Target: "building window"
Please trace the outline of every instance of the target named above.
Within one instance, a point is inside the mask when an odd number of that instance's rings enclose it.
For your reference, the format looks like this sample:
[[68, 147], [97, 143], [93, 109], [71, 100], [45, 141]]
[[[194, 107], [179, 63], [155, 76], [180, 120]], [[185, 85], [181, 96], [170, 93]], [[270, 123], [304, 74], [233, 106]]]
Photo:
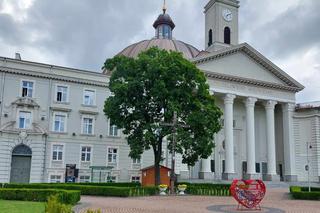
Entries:
[[256, 163], [256, 173], [260, 173], [261, 172], [260, 167], [260, 163]]
[[82, 123], [83, 127], [82, 132], [83, 134], [92, 135], [93, 133], [93, 118], [84, 117], [83, 120], [83, 125]]
[[59, 102], [66, 103], [68, 100], [68, 87], [66, 86], [57, 86], [56, 101]]
[[136, 159], [131, 159], [133, 160], [133, 164], [141, 164], [141, 158], [134, 158]]
[[131, 178], [131, 182], [138, 183], [140, 183], [140, 176], [132, 176]]
[[89, 146], [85, 147], [82, 147], [81, 150], [81, 161], [84, 162], [90, 162], [91, 160], [91, 147], [87, 147]]
[[86, 105], [90, 106], [95, 105], [95, 91], [93, 90], [86, 90], [88, 89], [84, 90], [84, 97], [83, 104]]
[[117, 148], [108, 148], [108, 163], [117, 163], [117, 155], [118, 153]]
[[112, 123], [112, 121], [110, 121], [109, 134], [109, 136], [114, 136], [114, 137], [118, 136], [118, 130], [117, 126]]
[[208, 46], [209, 48], [212, 44], [213, 40], [213, 34], [212, 29], [210, 29], [208, 35]]
[[50, 178], [50, 183], [61, 183], [61, 175], [51, 175]]
[[62, 161], [63, 157], [63, 145], [53, 145], [52, 156], [52, 160], [55, 161]]
[[224, 43], [227, 44], [231, 44], [231, 31], [229, 27], [225, 27], [224, 30]]
[[215, 160], [211, 160], [211, 172], [215, 172]]
[[32, 98], [33, 96], [33, 92], [34, 82], [28, 81], [22, 81], [22, 97], [28, 97]]
[[91, 181], [90, 180], [90, 176], [80, 176], [79, 181], [81, 183], [90, 183]]
[[116, 182], [116, 176], [107, 176], [107, 181], [108, 183], [112, 183]]
[[27, 112], [21, 111], [19, 113], [19, 128], [22, 129], [30, 129], [31, 127], [31, 112]]
[[56, 132], [66, 132], [66, 115], [62, 114], [56, 114], [54, 117], [54, 127], [53, 131]]

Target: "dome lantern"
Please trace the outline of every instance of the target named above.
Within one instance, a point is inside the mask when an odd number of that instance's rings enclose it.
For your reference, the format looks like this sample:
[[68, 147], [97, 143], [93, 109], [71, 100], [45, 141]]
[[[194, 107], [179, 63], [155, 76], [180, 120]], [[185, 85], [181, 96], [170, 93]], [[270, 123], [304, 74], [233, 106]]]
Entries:
[[164, 1], [163, 10], [163, 14], [160, 14], [157, 19], [154, 23], [153, 26], [155, 29], [155, 34], [156, 38], [161, 39], [172, 39], [172, 32], [175, 27], [175, 25], [171, 18], [166, 12], [167, 8], [166, 7], [165, 0]]

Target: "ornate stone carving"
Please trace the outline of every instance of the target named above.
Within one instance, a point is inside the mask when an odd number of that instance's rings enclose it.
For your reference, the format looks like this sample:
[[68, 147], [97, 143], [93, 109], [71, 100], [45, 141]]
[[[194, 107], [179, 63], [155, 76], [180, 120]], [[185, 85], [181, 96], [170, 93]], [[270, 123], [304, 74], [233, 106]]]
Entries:
[[277, 103], [277, 101], [269, 100], [265, 102], [264, 101], [264, 105], [266, 109], [274, 109]]
[[247, 108], [248, 107], [254, 107], [256, 102], [257, 102], [258, 99], [253, 97], [249, 97], [244, 101]]
[[235, 95], [231, 94], [226, 94], [224, 98], [224, 103], [227, 104], [233, 104], [234, 100], [236, 97]]

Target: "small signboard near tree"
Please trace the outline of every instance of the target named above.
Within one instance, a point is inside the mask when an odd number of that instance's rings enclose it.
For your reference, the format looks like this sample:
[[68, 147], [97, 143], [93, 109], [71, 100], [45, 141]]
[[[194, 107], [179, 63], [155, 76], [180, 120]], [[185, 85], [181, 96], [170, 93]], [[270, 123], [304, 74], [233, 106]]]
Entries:
[[[104, 109], [105, 114], [120, 128], [123, 129], [123, 133], [127, 136], [127, 141], [131, 149], [129, 156], [134, 159], [138, 159], [145, 150], [152, 149], [154, 154], [155, 177], [155, 184], [160, 185], [160, 164], [162, 157], [163, 139], [166, 138], [169, 142], [169, 147], [170, 151], [182, 154], [183, 161], [182, 162], [191, 166], [201, 158], [208, 158], [211, 154], [214, 147], [214, 135], [221, 129], [220, 120], [222, 113], [220, 109], [215, 105], [215, 100], [209, 91], [209, 86], [203, 73], [192, 63], [184, 58], [181, 53], [152, 48], [142, 53], [136, 58], [130, 58], [123, 56], [117, 56], [111, 59], [107, 59], [103, 67], [112, 73], [109, 84], [109, 88], [113, 95], [106, 99]], [[173, 126], [161, 124], [172, 122], [175, 112], [177, 125]], [[175, 138], [175, 147], [172, 146], [172, 138]]]

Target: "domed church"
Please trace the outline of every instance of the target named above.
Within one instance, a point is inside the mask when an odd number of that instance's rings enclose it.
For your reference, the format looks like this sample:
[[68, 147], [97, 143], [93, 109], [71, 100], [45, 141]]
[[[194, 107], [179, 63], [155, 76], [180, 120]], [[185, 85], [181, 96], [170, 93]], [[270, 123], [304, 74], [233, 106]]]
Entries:
[[[206, 159], [199, 159], [195, 166], [189, 167], [183, 163], [180, 155], [176, 156], [175, 171], [180, 181], [196, 180], [200, 182], [252, 178], [270, 181], [307, 181], [305, 169], [307, 151], [313, 156], [320, 156], [320, 149], [312, 148], [320, 144], [319, 130], [320, 122], [319, 105], [296, 105], [295, 94], [304, 89], [302, 85], [248, 44], [238, 42], [238, 17], [240, 5], [239, 0], [209, 0], [204, 9], [205, 21], [205, 43], [202, 51], [187, 43], [174, 39], [173, 33], [176, 25], [167, 12], [165, 4], [162, 12], [153, 24], [155, 31], [154, 38], [141, 41], [127, 47], [117, 54], [135, 58], [140, 53], [154, 46], [164, 49], [181, 52], [185, 58], [191, 61], [205, 74], [211, 93], [216, 97], [216, 103], [223, 111], [222, 129], [215, 137], [215, 147], [211, 156]], [[132, 159], [128, 158], [129, 148], [125, 136], [103, 112], [104, 102], [111, 94], [108, 88], [110, 73], [105, 70], [100, 73], [22, 60], [18, 54], [15, 58], [0, 57], [0, 182], [34, 183], [41, 182], [140, 182], [143, 176], [142, 169], [153, 165], [154, 160], [152, 151], [145, 151], [140, 159]], [[310, 174], [311, 181], [318, 182], [320, 174], [320, 160], [312, 159]], [[171, 168], [171, 157], [164, 140], [162, 165]], [[306, 140], [315, 145], [306, 146]]]
[[120, 52], [119, 54], [129, 57], [137, 57], [139, 53], [145, 51], [150, 48], [155, 46], [169, 51], [169, 50], [181, 52], [186, 59], [190, 59], [194, 58], [199, 55], [199, 50], [191, 45], [173, 38], [173, 32], [175, 25], [170, 16], [166, 12], [166, 8], [164, 4], [163, 10], [163, 14], [160, 14], [156, 21], [154, 22], [153, 26], [155, 29], [155, 37], [149, 40], [144, 40], [129, 46]]

